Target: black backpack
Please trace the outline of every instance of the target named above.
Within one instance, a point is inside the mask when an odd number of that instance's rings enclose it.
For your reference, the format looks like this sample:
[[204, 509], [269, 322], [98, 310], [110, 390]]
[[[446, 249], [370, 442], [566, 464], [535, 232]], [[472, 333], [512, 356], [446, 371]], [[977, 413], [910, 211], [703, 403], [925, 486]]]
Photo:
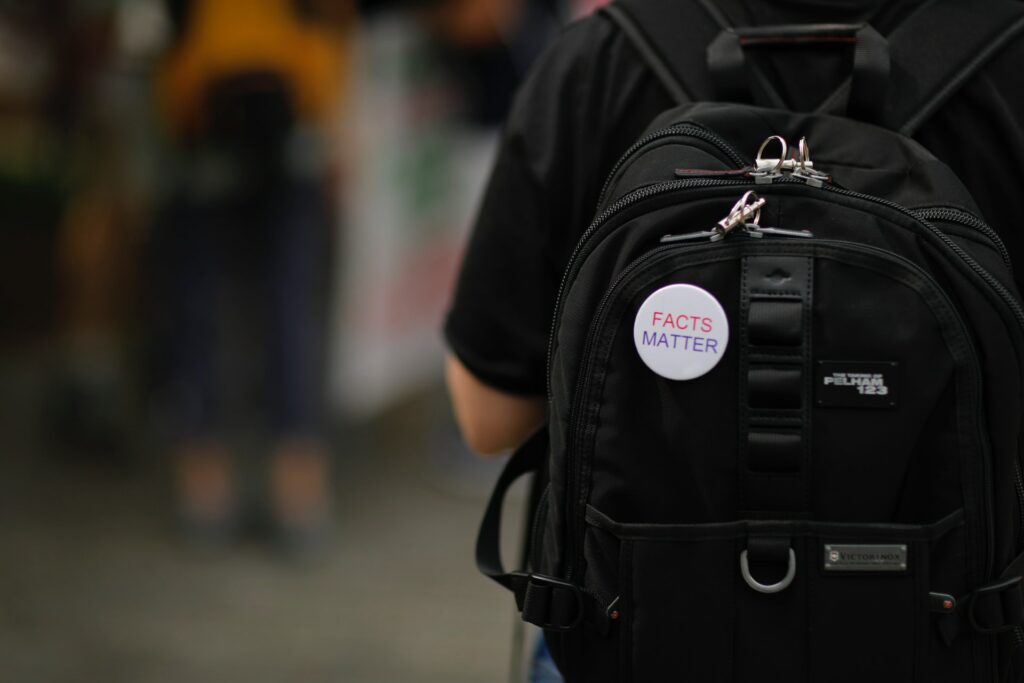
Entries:
[[[592, 223], [575, 249], [561, 285], [549, 347], [549, 425], [517, 450], [500, 477], [482, 523], [476, 551], [479, 569], [513, 592], [524, 620], [542, 627], [567, 682], [919, 683], [1018, 681], [1024, 679], [1024, 485], [1020, 460], [1024, 363], [1024, 314], [1006, 249], [953, 172], [908, 137], [959, 85], [1024, 28], [1022, 3], [939, 0], [914, 14], [886, 40], [868, 26], [833, 25], [729, 29], [712, 5], [678, 0], [619, 0], [605, 9], [681, 105], [661, 115], [612, 169]], [[775, 106], [770, 83], [744, 64], [745, 53], [761, 45], [854, 43], [854, 74], [820, 111], [797, 114]], [[510, 483], [529, 472], [546, 484], [533, 520], [527, 567], [506, 573], [497, 552], [501, 506]], [[716, 85], [729, 102], [693, 103]], [[845, 104], [854, 118], [832, 114]]]

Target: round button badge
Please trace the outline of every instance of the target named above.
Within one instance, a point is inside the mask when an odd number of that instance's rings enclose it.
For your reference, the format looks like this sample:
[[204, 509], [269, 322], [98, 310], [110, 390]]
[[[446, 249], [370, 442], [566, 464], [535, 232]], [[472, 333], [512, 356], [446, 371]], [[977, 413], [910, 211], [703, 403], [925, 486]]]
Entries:
[[700, 287], [686, 284], [674, 284], [660, 288], [649, 296], [640, 307], [634, 323], [634, 341], [640, 357], [649, 368], [660, 376], [674, 380], [690, 380], [704, 375], [716, 366], [724, 354], [729, 338], [729, 324], [724, 310], [716, 298]]

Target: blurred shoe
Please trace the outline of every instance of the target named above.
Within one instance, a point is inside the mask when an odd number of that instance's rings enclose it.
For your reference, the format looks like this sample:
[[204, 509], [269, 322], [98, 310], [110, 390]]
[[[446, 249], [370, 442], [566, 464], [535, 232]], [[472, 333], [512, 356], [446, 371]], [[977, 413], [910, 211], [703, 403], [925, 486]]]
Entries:
[[284, 553], [293, 557], [306, 557], [319, 554], [327, 547], [331, 533], [331, 469], [327, 451], [318, 440], [305, 438], [281, 440], [271, 455], [269, 471], [271, 509], [279, 546]]
[[233, 539], [238, 525], [238, 505], [233, 463], [228, 450], [213, 440], [199, 440], [186, 443], [178, 449], [175, 459], [176, 474], [177, 516], [181, 532], [185, 540], [194, 545], [206, 547], [222, 545]]

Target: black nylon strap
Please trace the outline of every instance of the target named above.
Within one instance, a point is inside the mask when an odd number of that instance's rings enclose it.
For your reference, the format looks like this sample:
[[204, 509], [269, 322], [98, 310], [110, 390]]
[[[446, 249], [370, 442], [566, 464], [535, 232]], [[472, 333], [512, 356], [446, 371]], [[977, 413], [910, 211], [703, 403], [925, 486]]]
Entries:
[[739, 454], [741, 514], [752, 517], [798, 517], [806, 513], [808, 507], [811, 383], [811, 307], [813, 292], [813, 258], [769, 254], [743, 257], [740, 310], [740, 405]]
[[548, 451], [548, 429], [544, 427], [533, 434], [513, 453], [500, 475], [489, 500], [479, 530], [475, 549], [476, 563], [479, 571], [508, 589], [513, 590], [511, 575], [503, 568], [500, 556], [500, 535], [502, 508], [507, 493], [511, 485], [522, 476], [539, 470]]
[[610, 4], [602, 7], [599, 11], [609, 17], [619, 28], [630, 42], [675, 103], [680, 105], [692, 102], [694, 99], [682, 82], [673, 72], [661, 54], [643, 30], [629, 14], [627, 10], [616, 4]]
[[686, 92], [693, 102], [713, 99], [715, 89], [707, 70], [705, 52], [707, 47], [718, 34], [722, 28], [696, 0], [615, 0], [611, 5], [623, 9], [638, 27], [642, 29], [643, 35], [661, 57], [667, 69], [677, 82], [685, 84]]
[[760, 473], [794, 473], [799, 471], [802, 458], [802, 442], [798, 431], [770, 430], [759, 430], [748, 433], [747, 460], [749, 471]]
[[973, 629], [981, 633], [998, 633], [1006, 631], [1024, 623], [1024, 594], [1021, 589], [1022, 576], [1013, 576], [983, 587], [975, 591], [968, 603], [967, 613], [969, 622]]
[[783, 109], [788, 107], [772, 84], [754, 64], [747, 63], [744, 50], [811, 44], [854, 48], [852, 76], [821, 105], [833, 113], [845, 114], [865, 121], [878, 122], [883, 121], [890, 70], [890, 58], [887, 40], [868, 24], [799, 24], [790, 25], [732, 28], [723, 30], [707, 48], [708, 69], [718, 90], [718, 99], [737, 102], [765, 101], [770, 106]]
[[885, 126], [910, 136], [972, 76], [1002, 49], [1024, 33], [1024, 3], [1011, 0], [933, 0], [911, 15], [889, 38], [893, 70], [885, 116]]
[[975, 590], [971, 593], [961, 597], [956, 601], [957, 607], [954, 612], [942, 615], [938, 623], [939, 631], [948, 647], [966, 627], [978, 632], [992, 634], [1001, 633], [1024, 625], [1024, 552], [1013, 559], [1002, 573], [999, 579]]
[[885, 104], [889, 90], [891, 63], [888, 41], [869, 25], [865, 25], [857, 33], [857, 40], [854, 49], [854, 61], [846, 110], [847, 115], [868, 122], [880, 123], [884, 120]]
[[731, 27], [732, 23], [718, 7], [713, 0], [697, 0], [697, 1], [705, 11], [715, 22], [721, 29], [726, 29]]
[[786, 573], [789, 563], [789, 554], [792, 540], [788, 537], [751, 535], [747, 540], [748, 565], [751, 576], [761, 584], [771, 584], [780, 580]]
[[[751, 84], [748, 79], [748, 72], [746, 58], [740, 40], [732, 29], [724, 29], [707, 48], [707, 67], [716, 89], [716, 99], [723, 101], [749, 103], [754, 101]], [[767, 92], [774, 93], [774, 89], [768, 88]]]
[[748, 405], [753, 409], [797, 409], [801, 408], [803, 377], [802, 368], [798, 365], [780, 366], [757, 364], [748, 369]]
[[802, 318], [802, 303], [798, 301], [768, 300], [751, 301], [748, 318], [748, 333], [750, 343], [760, 346], [798, 346], [801, 342]]
[[[844, 101], [852, 115], [877, 122], [878, 107], [882, 107], [881, 124], [910, 136], [972, 76], [1001, 50], [1024, 33], [1024, 2], [1012, 0], [933, 0], [916, 11], [887, 37], [890, 59], [888, 87], [883, 89], [883, 68], [879, 44], [871, 35], [859, 42], [855, 57], [872, 66], [860, 71], [865, 75], [855, 87], [851, 77], [818, 108], [820, 112], [835, 113], [843, 111]], [[675, 80], [681, 83], [683, 74], [692, 101], [713, 100], [719, 91], [707, 67], [707, 48], [731, 23], [711, 0], [615, 0], [615, 6], [624, 8]], [[729, 92], [736, 92], [737, 88], [726, 83]]]
[[546, 426], [536, 432], [514, 452], [500, 475], [488, 502], [478, 534], [475, 553], [477, 567], [481, 573], [513, 592], [518, 610], [522, 613], [523, 620], [546, 629], [565, 630], [573, 628], [586, 616], [598, 622], [602, 615], [592, 599], [575, 586], [556, 578], [522, 571], [507, 572], [503, 567], [500, 556], [500, 535], [502, 507], [509, 488], [520, 477], [540, 470], [548, 453], [548, 432]]

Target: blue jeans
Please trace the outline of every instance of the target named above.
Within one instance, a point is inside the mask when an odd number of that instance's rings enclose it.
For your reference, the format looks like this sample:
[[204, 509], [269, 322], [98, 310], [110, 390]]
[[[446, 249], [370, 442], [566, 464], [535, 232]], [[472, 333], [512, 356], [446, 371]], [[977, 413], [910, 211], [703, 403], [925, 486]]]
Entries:
[[163, 286], [167, 305], [170, 408], [178, 438], [203, 436], [222, 427], [224, 394], [218, 360], [219, 339], [224, 336], [223, 294], [234, 294], [229, 307], [253, 313], [258, 325], [255, 335], [242, 338], [257, 341], [263, 357], [258, 372], [269, 430], [273, 436], [315, 436], [321, 419], [322, 329], [318, 304], [324, 286], [327, 216], [318, 181], [311, 178], [290, 178], [283, 174], [269, 182], [213, 196], [183, 192], [168, 205], [161, 227], [158, 258], [167, 266]]
[[563, 683], [563, 679], [554, 662], [547, 647], [545, 639], [541, 637], [535, 650], [530, 669], [530, 683]]

